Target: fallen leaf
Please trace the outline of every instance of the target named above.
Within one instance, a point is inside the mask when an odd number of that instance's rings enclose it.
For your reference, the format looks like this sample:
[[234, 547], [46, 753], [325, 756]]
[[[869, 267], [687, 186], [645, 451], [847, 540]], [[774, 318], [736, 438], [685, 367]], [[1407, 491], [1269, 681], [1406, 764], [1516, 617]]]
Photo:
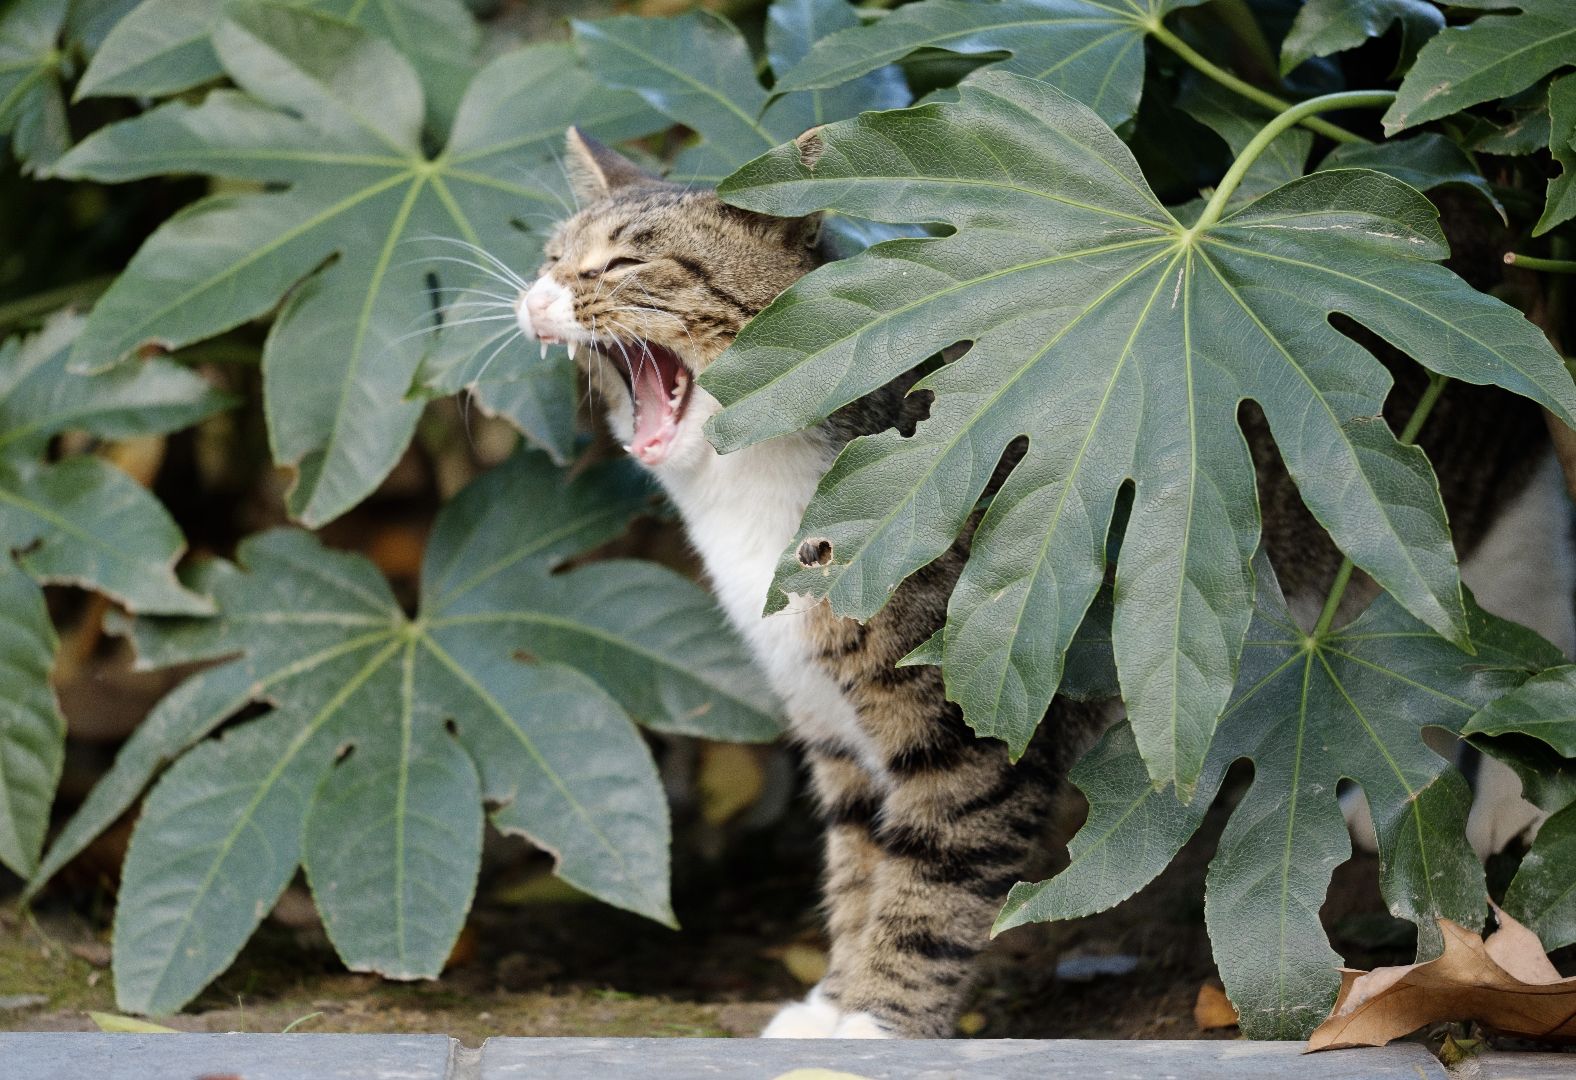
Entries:
[[1230, 1001], [1221, 986], [1213, 982], [1207, 982], [1199, 987], [1194, 1006], [1193, 1013], [1197, 1029], [1201, 1031], [1206, 1031], [1234, 1027], [1238, 1025], [1239, 1019], [1237, 1011]]
[[1560, 978], [1534, 933], [1495, 908], [1500, 928], [1486, 940], [1447, 919], [1438, 920], [1444, 940], [1444, 951], [1437, 959], [1412, 965], [1379, 968], [1367, 973], [1343, 968], [1341, 986], [1332, 1014], [1309, 1038], [1308, 1051], [1386, 1044], [1432, 1022], [1473, 1020], [1496, 1033], [1543, 1040], [1576, 1040], [1576, 978]]
[[772, 1079], [774, 1080], [869, 1080], [869, 1078], [845, 1072], [816, 1068], [796, 1069]]
[[101, 1031], [113, 1033], [134, 1033], [153, 1034], [176, 1033], [175, 1029], [124, 1015], [90, 1011], [88, 1015]]
[[983, 1013], [976, 1011], [971, 1011], [960, 1016], [957, 1023], [957, 1028], [960, 1034], [967, 1037], [973, 1037], [977, 1035], [986, 1027], [987, 1018]]
[[698, 785], [700, 792], [703, 817], [711, 825], [721, 825], [752, 805], [759, 798], [765, 782], [765, 772], [753, 748], [737, 743], [708, 743], [702, 746]]
[[828, 967], [828, 957], [824, 950], [812, 945], [800, 944], [789, 944], [781, 950], [780, 959], [784, 966], [795, 979], [804, 985], [812, 986], [820, 982], [825, 975]]

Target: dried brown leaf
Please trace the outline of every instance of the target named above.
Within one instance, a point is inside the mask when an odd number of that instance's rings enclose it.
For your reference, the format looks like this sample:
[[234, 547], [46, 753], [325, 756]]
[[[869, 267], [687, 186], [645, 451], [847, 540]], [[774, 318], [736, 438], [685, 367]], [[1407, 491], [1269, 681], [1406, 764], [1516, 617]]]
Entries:
[[1386, 1044], [1432, 1022], [1472, 1020], [1495, 1032], [1536, 1039], [1576, 1041], [1576, 978], [1561, 978], [1533, 933], [1496, 908], [1500, 929], [1487, 940], [1446, 919], [1438, 920], [1445, 941], [1443, 954], [1432, 961], [1365, 972], [1343, 969], [1341, 988], [1331, 1015], [1310, 1037], [1308, 1051]]
[[1236, 1009], [1232, 1004], [1221, 986], [1213, 982], [1207, 982], [1200, 986], [1194, 1005], [1193, 1014], [1198, 1031], [1206, 1031], [1233, 1027], [1238, 1025], [1239, 1017]]

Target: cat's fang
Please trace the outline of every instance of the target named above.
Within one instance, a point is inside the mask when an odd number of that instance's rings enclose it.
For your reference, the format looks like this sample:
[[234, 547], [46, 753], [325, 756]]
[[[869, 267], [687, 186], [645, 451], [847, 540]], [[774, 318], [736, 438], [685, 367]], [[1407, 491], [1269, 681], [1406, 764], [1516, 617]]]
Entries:
[[548, 350], [548, 345], [544, 340], [540, 344], [540, 356], [541, 360], [546, 361]]

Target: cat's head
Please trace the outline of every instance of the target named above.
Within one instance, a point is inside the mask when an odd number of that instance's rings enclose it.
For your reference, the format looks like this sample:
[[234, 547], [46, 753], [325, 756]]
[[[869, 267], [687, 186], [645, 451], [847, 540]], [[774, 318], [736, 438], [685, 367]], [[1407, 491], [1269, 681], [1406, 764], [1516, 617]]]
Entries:
[[633, 456], [651, 468], [682, 468], [711, 452], [700, 429], [719, 406], [709, 394], [695, 386], [695, 379], [732, 341], [745, 322], [820, 261], [818, 221], [774, 218], [728, 206], [709, 190], [669, 183], [648, 175], [628, 159], [573, 129], [568, 134], [566, 167], [580, 210], [557, 227], [544, 248], [545, 260], [534, 283], [517, 297], [515, 308], [520, 327], [528, 338], [568, 345], [596, 391], [608, 397], [610, 423]]

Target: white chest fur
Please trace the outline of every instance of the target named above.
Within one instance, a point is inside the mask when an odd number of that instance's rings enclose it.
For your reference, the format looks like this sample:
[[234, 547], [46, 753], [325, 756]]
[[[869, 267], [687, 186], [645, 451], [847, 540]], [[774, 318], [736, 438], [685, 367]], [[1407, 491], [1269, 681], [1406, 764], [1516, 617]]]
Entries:
[[873, 762], [873, 751], [860, 730], [855, 710], [834, 680], [823, 669], [805, 633], [806, 612], [792, 603], [785, 611], [763, 618], [761, 614], [779, 557], [793, 539], [804, 510], [830, 461], [828, 451], [817, 439], [802, 434], [782, 437], [723, 456], [709, 448], [656, 472], [683, 517], [689, 537], [702, 558], [720, 606], [743, 637], [783, 703], [794, 731], [809, 740], [831, 742], [849, 747]]

